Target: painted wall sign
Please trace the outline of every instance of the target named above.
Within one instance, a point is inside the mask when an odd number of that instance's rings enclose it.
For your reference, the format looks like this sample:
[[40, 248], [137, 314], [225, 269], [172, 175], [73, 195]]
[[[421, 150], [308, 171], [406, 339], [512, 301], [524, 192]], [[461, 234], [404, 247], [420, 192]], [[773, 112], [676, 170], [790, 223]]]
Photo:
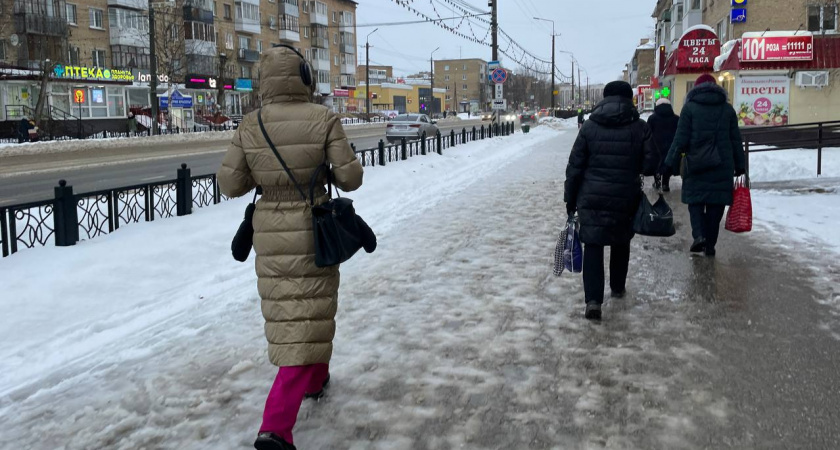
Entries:
[[61, 78], [83, 80], [106, 81], [113, 81], [132, 82], [136, 79], [134, 75], [130, 70], [112, 69], [108, 69], [96, 67], [89, 67], [71, 66], [57, 65], [53, 71], [55, 78]]
[[83, 104], [85, 101], [85, 89], [81, 88], [77, 88], [73, 90], [73, 95], [74, 103], [79, 104]]
[[790, 91], [791, 80], [785, 76], [746, 76], [736, 78], [735, 95], [735, 104], [738, 112], [739, 126], [778, 126], [787, 125], [789, 121]]
[[720, 42], [716, 34], [711, 28], [703, 25], [699, 25], [691, 28], [685, 32], [681, 38], [677, 49], [676, 66], [680, 69], [692, 69], [699, 72], [708, 71], [713, 71], [715, 58], [720, 57]]
[[731, 9], [731, 23], [743, 23], [747, 22], [747, 10], [743, 8], [738, 9]]
[[742, 62], [783, 61], [811, 61], [814, 57], [814, 50], [813, 35], [808, 32], [774, 32], [762, 33], [758, 32], [744, 33], [740, 58]]

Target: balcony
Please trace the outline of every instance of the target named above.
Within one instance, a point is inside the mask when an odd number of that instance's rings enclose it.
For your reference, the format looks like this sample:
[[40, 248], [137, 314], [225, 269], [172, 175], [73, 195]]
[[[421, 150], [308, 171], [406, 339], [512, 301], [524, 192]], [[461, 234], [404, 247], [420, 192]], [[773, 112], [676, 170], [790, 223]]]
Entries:
[[300, 42], [300, 35], [299, 31], [285, 30], [279, 30], [279, 38], [281, 41]]
[[330, 42], [328, 37], [324, 37], [312, 36], [311, 39], [311, 46], [317, 48], [319, 48], [328, 49], [330, 45]]
[[22, 12], [16, 13], [14, 15], [15, 32], [19, 34], [31, 34], [51, 36], [67, 36], [68, 32], [68, 26], [65, 18], [45, 15]]
[[318, 82], [316, 88], [316, 92], [317, 92], [323, 95], [328, 95], [332, 94], [332, 89], [330, 83], [324, 83]]
[[328, 26], [330, 25], [329, 21], [329, 17], [327, 13], [318, 13], [314, 11], [310, 11], [310, 21], [312, 25], [319, 25]]
[[260, 34], [261, 30], [259, 21], [255, 21], [250, 19], [236, 18], [235, 21], [235, 31], [238, 32], [254, 34]]
[[238, 57], [240, 61], [245, 62], [258, 62], [260, 58], [260, 54], [258, 51], [249, 49], [240, 48], [238, 53]]
[[313, 58], [310, 63], [312, 70], [317, 71], [330, 71], [330, 59], [317, 59]]
[[338, 84], [342, 87], [352, 87], [356, 86], [356, 84], [355, 75], [349, 74], [343, 74], [339, 76], [338, 80]]
[[355, 33], [355, 27], [352, 23], [350, 24], [346, 24], [343, 19], [341, 19], [339, 25], [339, 32], [344, 33], [348, 33], [352, 34]]
[[183, 16], [185, 21], [190, 21], [199, 22], [207, 24], [214, 24], [214, 17], [213, 12], [209, 10], [203, 9], [193, 6], [183, 6]]
[[340, 52], [346, 54], [355, 54], [355, 46], [351, 44], [340, 44]]
[[340, 65], [340, 73], [343, 74], [355, 74], [356, 72], [356, 65], [353, 63], [344, 63]]
[[107, 4], [110, 6], [121, 7], [129, 9], [138, 10], [148, 10], [148, 2], [143, 0], [108, 0]]
[[300, 11], [299, 6], [297, 0], [278, 0], [281, 2], [280, 11], [279, 10], [280, 15], [286, 14], [298, 17], [300, 16]]
[[126, 28], [112, 27], [109, 29], [110, 37], [110, 44], [135, 47], [148, 48], [149, 46], [149, 34], [148, 30], [143, 30], [135, 28]]
[[185, 54], [189, 55], [212, 56], [216, 56], [217, 51], [216, 46], [213, 42], [193, 39], [185, 39]]

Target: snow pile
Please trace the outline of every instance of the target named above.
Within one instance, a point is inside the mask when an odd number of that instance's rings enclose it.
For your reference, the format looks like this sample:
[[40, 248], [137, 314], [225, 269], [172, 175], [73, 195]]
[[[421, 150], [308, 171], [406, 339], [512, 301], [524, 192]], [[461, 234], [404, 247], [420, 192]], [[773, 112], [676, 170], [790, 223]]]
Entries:
[[[786, 150], [750, 153], [749, 157], [750, 177], [753, 182], [770, 182], [801, 179], [817, 178], [817, 150], [811, 149], [796, 149], [794, 150]], [[822, 158], [822, 176], [829, 177], [840, 177], [840, 148], [823, 149]]]
[[751, 191], [753, 203], [754, 223], [760, 228], [777, 236], [779, 243], [792, 250], [796, 250], [799, 244], [803, 244], [810, 249], [819, 252], [828, 248], [840, 255], [840, 235], [837, 231], [837, 225], [840, 220], [840, 187], [808, 188], [792, 190], [765, 190], [755, 189]]

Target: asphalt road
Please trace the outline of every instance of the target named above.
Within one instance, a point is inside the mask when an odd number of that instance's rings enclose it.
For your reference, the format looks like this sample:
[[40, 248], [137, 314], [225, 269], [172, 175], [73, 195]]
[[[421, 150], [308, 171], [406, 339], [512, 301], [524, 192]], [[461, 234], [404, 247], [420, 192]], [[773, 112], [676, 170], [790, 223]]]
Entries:
[[[192, 176], [215, 173], [221, 163], [227, 145], [225, 141], [207, 142], [158, 148], [139, 148], [125, 147], [111, 151], [59, 153], [55, 154], [8, 157], [0, 159], [0, 206], [5, 206], [30, 202], [51, 198], [54, 188], [61, 179], [67, 180], [77, 194], [118, 187], [174, 179], [180, 163], [186, 163], [191, 169]], [[384, 129], [354, 129], [348, 127], [347, 132], [349, 140], [357, 149], [376, 148], [380, 139], [384, 139]], [[442, 132], [465, 127], [469, 128], [482, 122], [473, 120], [438, 124]]]

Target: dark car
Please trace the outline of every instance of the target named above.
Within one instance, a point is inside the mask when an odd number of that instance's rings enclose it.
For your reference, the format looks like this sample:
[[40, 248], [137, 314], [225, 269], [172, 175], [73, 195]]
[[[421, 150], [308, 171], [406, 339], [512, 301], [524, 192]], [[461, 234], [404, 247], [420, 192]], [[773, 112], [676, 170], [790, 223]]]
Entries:
[[532, 112], [523, 112], [520, 116], [520, 123], [523, 124], [536, 124], [537, 122], [537, 117], [536, 113]]

